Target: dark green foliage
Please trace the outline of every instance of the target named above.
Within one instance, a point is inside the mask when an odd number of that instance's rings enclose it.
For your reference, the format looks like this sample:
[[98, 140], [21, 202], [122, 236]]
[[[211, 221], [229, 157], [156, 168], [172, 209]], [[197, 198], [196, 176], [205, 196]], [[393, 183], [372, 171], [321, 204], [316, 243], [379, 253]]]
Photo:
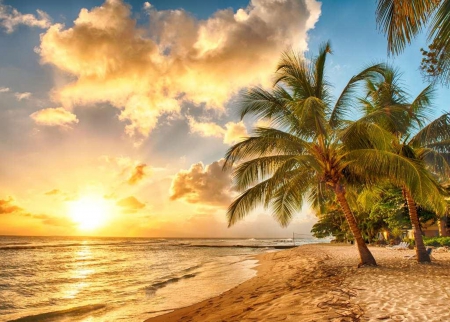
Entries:
[[450, 237], [424, 237], [424, 244], [427, 246], [433, 246], [437, 247], [442, 246], [450, 246]]

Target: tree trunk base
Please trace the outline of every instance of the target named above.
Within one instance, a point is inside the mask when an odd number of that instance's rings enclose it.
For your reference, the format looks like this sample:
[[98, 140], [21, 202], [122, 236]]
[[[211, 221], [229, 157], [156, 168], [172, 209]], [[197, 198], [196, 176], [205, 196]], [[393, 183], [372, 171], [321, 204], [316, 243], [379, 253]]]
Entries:
[[370, 267], [377, 266], [376, 260], [375, 259], [365, 243], [361, 245], [359, 244], [357, 245], [360, 256], [361, 261], [358, 265], [358, 268], [370, 266]]
[[425, 255], [423, 252], [416, 251], [417, 262], [420, 263], [430, 263], [431, 261], [431, 259], [429, 255], [425, 251]]

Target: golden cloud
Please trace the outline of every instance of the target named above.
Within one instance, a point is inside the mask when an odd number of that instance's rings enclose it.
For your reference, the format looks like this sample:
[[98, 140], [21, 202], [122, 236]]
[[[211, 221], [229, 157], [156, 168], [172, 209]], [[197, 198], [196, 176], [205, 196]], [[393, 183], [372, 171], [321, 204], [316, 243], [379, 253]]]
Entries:
[[14, 204], [14, 200], [12, 197], [8, 197], [8, 199], [0, 199], [0, 214], [8, 214], [22, 211], [23, 209], [20, 207]]
[[232, 145], [244, 139], [249, 136], [249, 135], [245, 126], [243, 122], [242, 121], [237, 123], [231, 122], [227, 122], [229, 123], [225, 124], [226, 130], [223, 141], [225, 144]]
[[145, 172], [145, 168], [148, 166], [145, 164], [140, 164], [135, 167], [131, 176], [128, 180], [128, 184], [133, 185], [134, 185], [140, 181], [145, 177], [146, 173]]
[[15, 201], [12, 197], [8, 197], [8, 199], [0, 199], [0, 215], [3, 214], [5, 215], [12, 214], [31, 218], [41, 220], [43, 224], [47, 225], [58, 226], [70, 226], [71, 224], [67, 222], [64, 218], [56, 217], [44, 214], [36, 214], [30, 213], [25, 211], [25, 209], [17, 205]]
[[138, 200], [137, 198], [133, 196], [129, 196], [129, 197], [119, 200], [116, 204], [120, 207], [124, 208], [125, 213], [133, 213], [141, 209], [145, 208], [146, 205]]
[[182, 199], [189, 203], [197, 204], [196, 203], [222, 206], [227, 205], [232, 201], [232, 194], [231, 181], [232, 183], [231, 171], [221, 171], [225, 160], [222, 159], [206, 166], [201, 162], [194, 164], [187, 170], [182, 170], [177, 173], [173, 179], [170, 190], [170, 199], [175, 200]]
[[120, 0], [107, 0], [104, 4], [91, 10], [82, 9], [72, 28], [66, 28], [61, 24], [52, 25], [41, 37], [40, 52], [43, 63], [51, 64], [74, 77], [75, 81], [55, 89], [55, 99], [67, 107], [77, 104], [83, 105], [107, 102], [121, 110], [120, 119], [127, 122], [126, 131], [130, 136], [135, 135], [147, 136], [156, 125], [160, 116], [167, 113], [178, 114], [182, 103], [188, 101], [196, 104], [205, 103], [206, 108], [222, 111], [225, 103], [241, 88], [258, 83], [268, 83], [281, 51], [291, 44], [303, 51], [307, 48], [307, 31], [313, 27], [320, 14], [320, 4], [313, 0], [252, 0], [248, 7], [234, 12], [230, 9], [217, 11], [213, 16], [205, 20], [199, 20], [183, 10], [156, 10], [149, 4], [143, 6], [150, 19], [150, 25], [147, 30], [137, 25], [132, 17], [130, 6]]
[[40, 110], [31, 114], [30, 116], [38, 125], [51, 126], [59, 126], [68, 128], [72, 125], [78, 123], [78, 120], [75, 114], [73, 114], [61, 107], [57, 108], [48, 108]]
[[246, 127], [242, 121], [237, 123], [233, 122], [228, 122], [224, 128], [217, 124], [213, 122], [197, 122], [193, 117], [188, 117], [189, 124], [191, 133], [196, 133], [204, 137], [218, 137], [222, 138], [225, 144], [232, 145], [242, 140], [243, 138], [248, 137], [248, 133]]
[[191, 133], [196, 133], [204, 137], [222, 137], [226, 134], [224, 133], [227, 131], [217, 124], [213, 122], [198, 122], [192, 117], [188, 117], [188, 120]]
[[57, 195], [61, 194], [61, 191], [58, 189], [55, 189], [48, 191], [43, 194], [50, 196], [53, 195]]

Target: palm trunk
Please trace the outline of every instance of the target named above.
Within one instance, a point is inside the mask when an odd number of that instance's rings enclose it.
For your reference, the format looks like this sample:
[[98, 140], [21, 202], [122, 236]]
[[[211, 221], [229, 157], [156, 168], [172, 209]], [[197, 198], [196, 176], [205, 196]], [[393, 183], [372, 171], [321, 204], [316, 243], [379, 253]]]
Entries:
[[427, 252], [424, 244], [420, 228], [419, 219], [418, 217], [416, 205], [410, 192], [406, 187], [403, 187], [403, 192], [405, 196], [407, 202], [409, 214], [413, 230], [416, 248], [416, 255], [418, 263], [425, 262], [429, 262], [431, 261], [430, 257]]
[[375, 259], [368, 248], [362, 236], [361, 232], [359, 228], [345, 196], [345, 191], [342, 185], [337, 184], [334, 190], [338, 201], [340, 205], [348, 223], [351, 231], [355, 239], [356, 243], [359, 252], [361, 263], [357, 266], [359, 267], [363, 265], [373, 266], [377, 266]]
[[438, 220], [439, 236], [442, 237], [446, 237], [448, 236], [447, 229], [447, 217], [441, 217], [443, 218], [439, 218]]

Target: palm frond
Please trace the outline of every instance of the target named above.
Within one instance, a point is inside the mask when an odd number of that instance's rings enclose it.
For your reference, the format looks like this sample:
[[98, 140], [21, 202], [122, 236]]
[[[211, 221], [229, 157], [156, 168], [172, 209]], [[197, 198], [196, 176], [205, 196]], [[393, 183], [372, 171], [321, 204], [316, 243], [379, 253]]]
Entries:
[[414, 100], [411, 104], [410, 108], [410, 112], [411, 118], [415, 121], [417, 128], [423, 127], [424, 123], [432, 113], [432, 105], [431, 101], [435, 96], [436, 90], [433, 84], [428, 85]]
[[328, 136], [328, 125], [326, 120], [325, 115], [326, 106], [322, 100], [316, 97], [311, 96], [306, 99], [298, 104], [295, 109], [295, 113], [299, 121], [302, 132], [308, 136], [308, 137], [312, 137], [320, 135], [324, 136]]
[[443, 177], [447, 178], [450, 177], [450, 166], [449, 161], [448, 154], [438, 152], [432, 149], [428, 148], [422, 148], [417, 150], [417, 157], [425, 162], [425, 163], [432, 173], [442, 178]]
[[289, 134], [285, 133], [284, 138], [282, 132], [275, 129], [267, 129], [259, 128], [259, 132], [266, 130], [265, 136], [252, 136], [232, 146], [227, 152], [225, 156], [225, 162], [223, 166], [224, 170], [230, 169], [236, 162], [256, 157], [267, 156], [275, 154], [286, 155], [297, 155], [303, 151], [308, 147], [308, 143], [298, 138], [295, 140], [290, 140]]
[[436, 47], [445, 52], [450, 52], [450, 43], [448, 40], [450, 37], [450, 0], [441, 0], [441, 4], [436, 13], [433, 20], [431, 22], [431, 28], [429, 36], [429, 39], [434, 39], [434, 43]]
[[273, 120], [274, 124], [277, 124], [281, 126], [292, 130], [293, 129], [299, 128], [299, 123], [292, 111], [290, 105], [293, 100], [292, 96], [282, 87], [277, 86], [270, 92], [259, 87], [255, 87], [250, 89], [245, 93], [242, 96], [239, 103], [240, 107], [240, 115], [241, 119], [248, 115], [253, 116], [259, 119], [265, 118]]
[[269, 187], [274, 185], [275, 183], [272, 179], [267, 179], [247, 190], [238, 197], [229, 207], [227, 212], [228, 226], [229, 227], [233, 225], [238, 221], [242, 219], [253, 210], [260, 204], [263, 204], [267, 196], [267, 191]]
[[437, 1], [433, 0], [378, 0], [378, 3], [376, 11], [376, 19], [378, 27], [388, 36], [388, 52], [397, 55], [403, 51], [407, 43], [410, 43], [415, 36], [420, 32], [437, 5]]
[[314, 85], [315, 91], [314, 96], [318, 98], [323, 99], [324, 97], [323, 92], [325, 88], [324, 84], [325, 84], [324, 76], [325, 64], [327, 55], [332, 53], [331, 49], [331, 45], [329, 41], [320, 47], [319, 54], [315, 60], [314, 69], [315, 75], [315, 80]]
[[384, 177], [394, 184], [401, 186], [406, 186], [417, 202], [433, 209], [437, 212], [443, 213], [443, 199], [439, 186], [420, 160], [407, 158], [394, 152], [371, 149], [362, 149], [349, 152], [349, 158], [353, 160], [365, 160], [362, 162], [354, 162], [349, 165], [351, 171], [365, 178], [366, 182], [374, 184]]
[[275, 85], [283, 84], [290, 88], [294, 93], [295, 96], [302, 97], [306, 97], [313, 96], [315, 92], [314, 89], [313, 75], [305, 59], [298, 53], [291, 51], [287, 51], [282, 54], [281, 59], [277, 67], [276, 74]]
[[262, 157], [250, 160], [241, 164], [233, 171], [233, 175], [236, 187], [238, 191], [242, 191], [257, 183], [266, 179], [274, 174], [279, 168], [288, 163], [289, 167], [284, 167], [288, 171], [292, 170], [298, 164], [295, 159], [295, 156], [287, 155], [274, 155], [272, 156]]
[[373, 78], [377, 73], [381, 73], [386, 66], [383, 64], [376, 64], [366, 68], [358, 74], [352, 77], [345, 87], [341, 93], [334, 106], [329, 116], [329, 123], [332, 128], [338, 128], [342, 124], [342, 120], [347, 116], [350, 109], [353, 105], [352, 103], [354, 99], [355, 90], [356, 90], [359, 83], [364, 80]]
[[381, 150], [386, 150], [390, 149], [395, 138], [391, 132], [387, 130], [382, 126], [375, 122], [367, 122], [364, 118], [350, 124], [343, 130], [339, 131], [339, 139], [344, 145], [346, 151], [351, 151], [355, 149], [375, 148]]
[[408, 144], [416, 147], [421, 146], [425, 146], [429, 147], [431, 143], [432, 144], [445, 140], [450, 140], [450, 113], [445, 113], [424, 127], [413, 136], [410, 140]]

